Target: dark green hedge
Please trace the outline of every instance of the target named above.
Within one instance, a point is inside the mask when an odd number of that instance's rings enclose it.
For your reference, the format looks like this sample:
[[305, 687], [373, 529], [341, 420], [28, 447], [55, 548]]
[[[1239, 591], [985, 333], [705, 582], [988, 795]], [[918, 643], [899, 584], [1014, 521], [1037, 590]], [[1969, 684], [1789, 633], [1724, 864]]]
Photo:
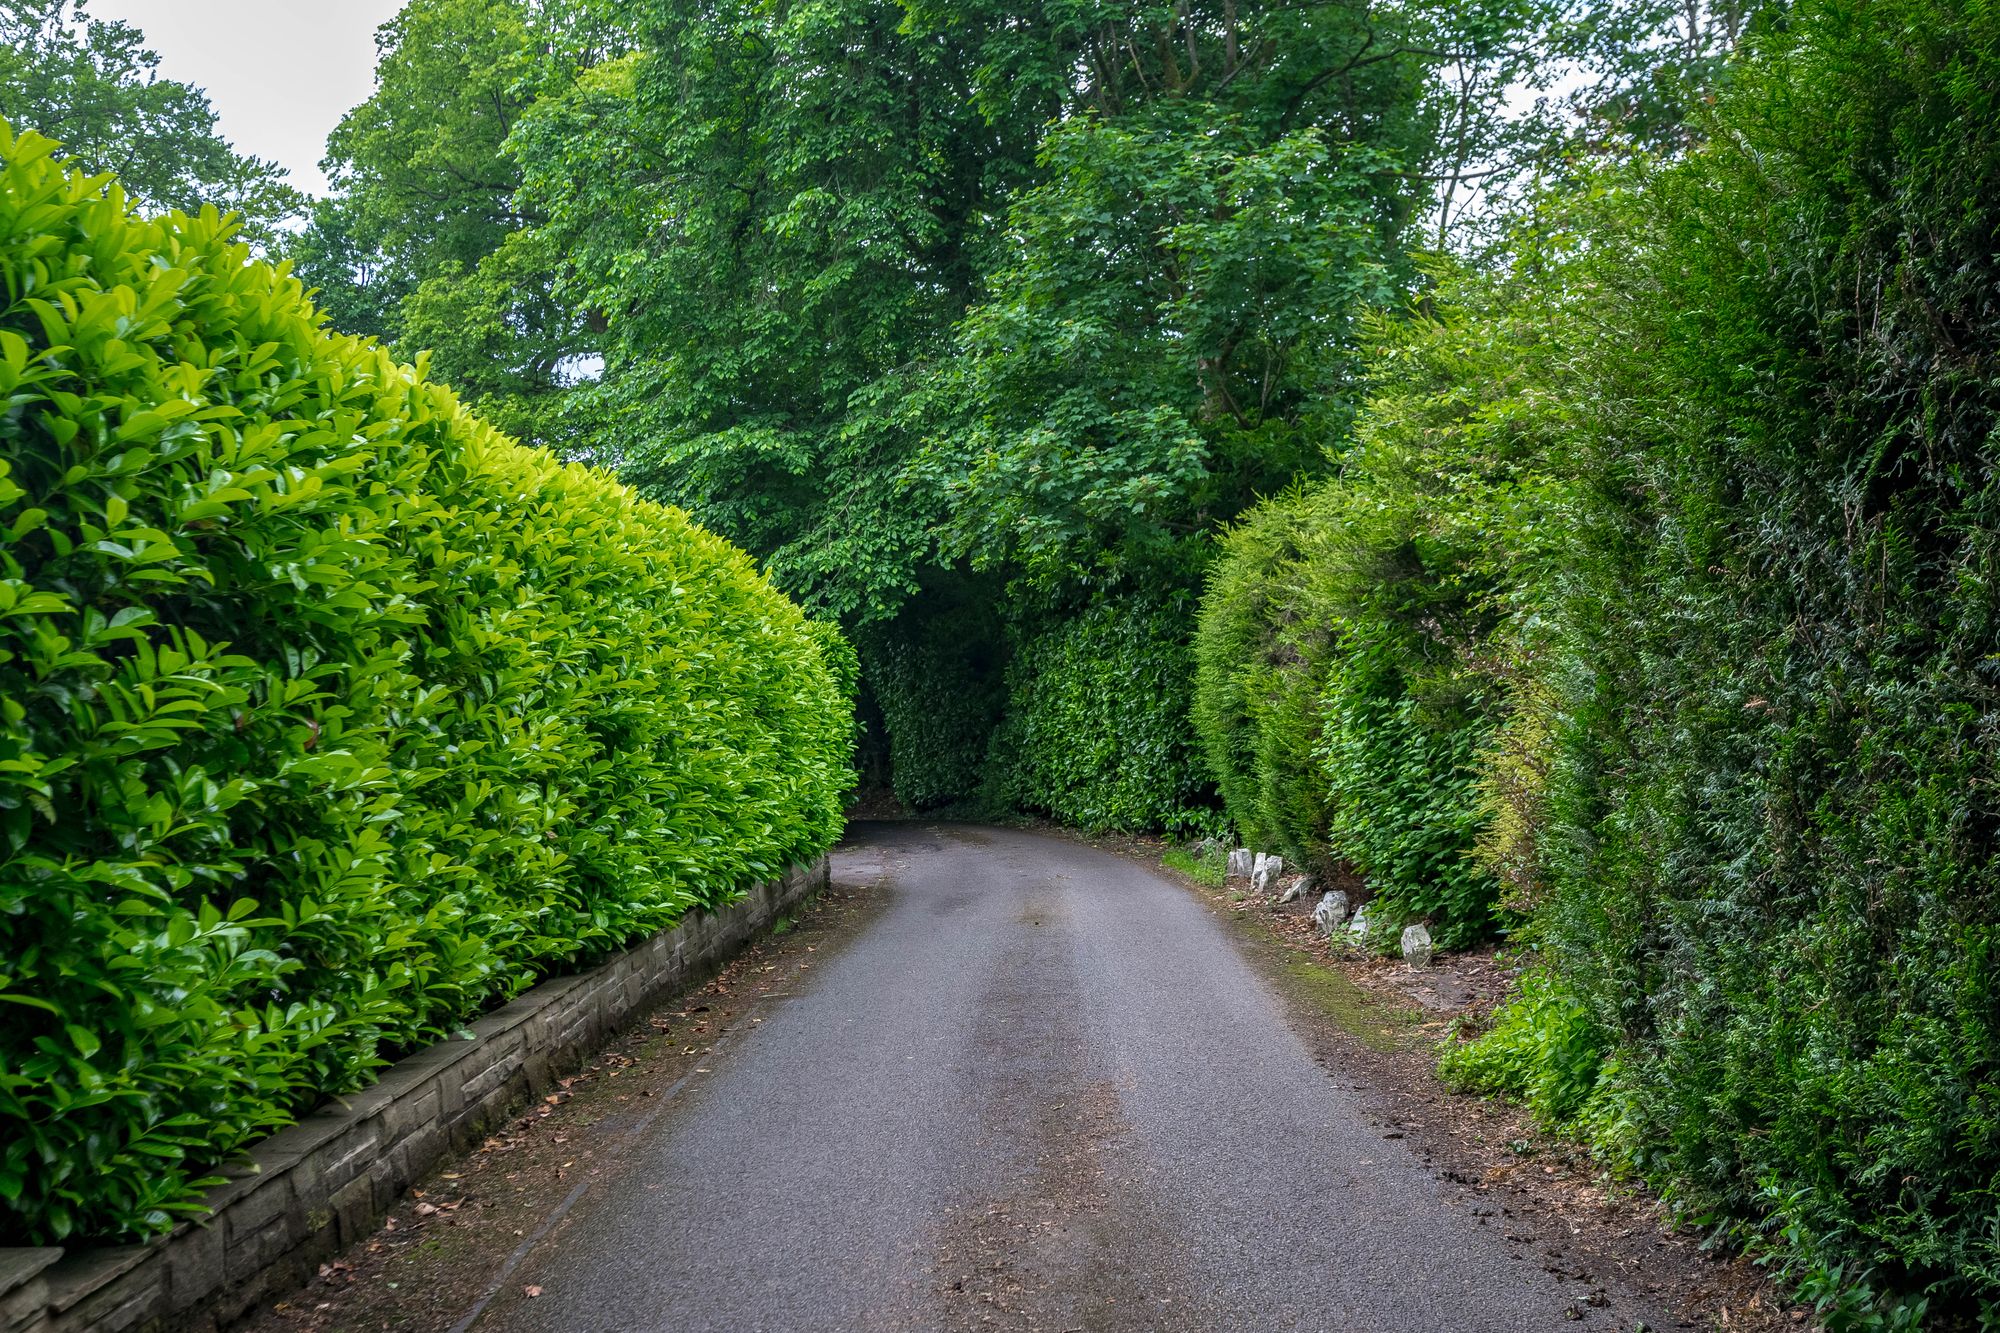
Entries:
[[895, 619], [857, 630], [864, 675], [885, 735], [875, 741], [886, 746], [892, 792], [907, 809], [930, 810], [972, 802], [981, 793], [990, 738], [1005, 706], [1006, 646], [995, 581], [960, 573], [937, 574]]
[[1190, 709], [1203, 756], [1227, 814], [1246, 846], [1280, 853], [1289, 864], [1307, 867], [1331, 883], [1348, 868], [1330, 842], [1331, 790], [1315, 753], [1322, 736], [1319, 688], [1332, 646], [1332, 626], [1304, 612], [1306, 547], [1316, 529], [1309, 494], [1292, 494], [1256, 507], [1223, 538], [1222, 553], [1210, 570], [1193, 645], [1194, 678]]
[[1478, 847], [1490, 813], [1480, 785], [1481, 759], [1509, 705], [1520, 608], [1547, 560], [1559, 487], [1543, 471], [1554, 418], [1533, 392], [1546, 347], [1538, 322], [1545, 299], [1527, 283], [1491, 283], [1440, 270], [1429, 300], [1405, 317], [1377, 321], [1370, 333], [1372, 388], [1329, 479], [1258, 507], [1231, 531], [1209, 580], [1197, 642], [1194, 716], [1228, 812], [1246, 840], [1331, 878], [1358, 877], [1376, 903], [1378, 920], [1425, 920], [1443, 944], [1465, 943], [1489, 934], [1501, 923], [1501, 882]]
[[1974, 1328], [2000, 1324], [2000, 762], [2000, 244], [2000, 14], [1955, 0], [1808, 0], [1750, 42], [1702, 129], [1706, 142], [1672, 165], [1637, 169], [1578, 213], [1587, 245], [1533, 278], [1557, 299], [1539, 326], [1558, 353], [1532, 366], [1533, 398], [1564, 406], [1531, 462], [1551, 478], [1530, 518], [1556, 535], [1554, 563], [1513, 547], [1491, 568], [1508, 616], [1488, 641], [1505, 705], [1481, 757], [1486, 860], [1529, 905], [1543, 964], [1487, 1037], [1446, 1057], [1455, 1080], [1524, 1097], [1547, 1121], [1590, 1137], [1610, 1161], [1652, 1180], [1683, 1214], [1771, 1248], [1831, 1328]]
[[507, 442], [377, 346], [324, 333], [296, 282], [251, 257], [212, 213], [141, 221], [105, 183], [64, 174], [45, 141], [0, 129], [0, 398], [0, 1013], [0, 1245], [146, 1234], [190, 1207], [203, 1174], [233, 1150], [542, 975], [666, 925], [822, 850], [837, 834], [850, 745], [849, 662], [731, 546], [597, 474]]
[[1081, 828], [1184, 831], [1209, 828], [1217, 822], [1189, 718], [1192, 669], [1189, 645], [1193, 615], [1192, 601], [1131, 597], [1095, 603], [1074, 611], [1027, 619], [1016, 627], [1017, 642], [1009, 668], [1007, 717], [993, 736], [988, 791], [1011, 807], [1040, 812]]
[[1643, 1139], [1641, 1163], [1695, 1213], [1764, 1215], [1825, 1273], [1930, 1300], [1933, 1323], [2000, 1319], [2000, 578], [2000, 82], [2000, 13], [1958, 0], [1812, 0], [1742, 61], [1705, 149], [1649, 182], [1607, 272], [1610, 327], [1582, 388], [1600, 407], [1592, 439], [1596, 521], [1582, 530], [1564, 621], [1574, 641], [1556, 681], [1559, 725], [1542, 840], [1550, 933], [1566, 979], [1613, 1038]]

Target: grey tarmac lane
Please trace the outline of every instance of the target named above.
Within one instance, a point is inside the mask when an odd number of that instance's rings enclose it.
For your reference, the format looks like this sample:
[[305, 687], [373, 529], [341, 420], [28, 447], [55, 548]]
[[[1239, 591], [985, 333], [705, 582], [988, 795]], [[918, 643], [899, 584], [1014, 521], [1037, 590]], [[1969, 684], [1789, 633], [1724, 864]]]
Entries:
[[1475, 1199], [1435, 1178], [1408, 1147], [1371, 1129], [1359, 1095], [1316, 1063], [1286, 1021], [1284, 1004], [1197, 896], [1135, 862], [1060, 839], [1014, 830], [913, 823], [858, 825], [834, 857], [837, 880], [886, 885], [887, 906], [854, 940], [814, 965], [815, 981], [715, 1053], [636, 1143], [526, 1254], [474, 1333], [984, 1329], [1067, 1331], [1288, 1329], [1435, 1333], [1675, 1326], [1634, 1292], [1601, 1283], [1608, 1305], [1582, 1303], [1595, 1286], [1549, 1275], [1472, 1215]]

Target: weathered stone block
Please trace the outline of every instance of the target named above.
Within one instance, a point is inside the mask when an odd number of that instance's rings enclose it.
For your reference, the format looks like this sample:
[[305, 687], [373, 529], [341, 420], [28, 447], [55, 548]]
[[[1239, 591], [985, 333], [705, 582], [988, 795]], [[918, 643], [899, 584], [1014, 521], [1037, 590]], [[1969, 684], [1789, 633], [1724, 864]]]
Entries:
[[229, 1284], [247, 1284], [264, 1268], [288, 1252], [305, 1233], [303, 1213], [292, 1211], [290, 1199], [281, 1197], [277, 1208], [267, 1216], [256, 1218], [239, 1218], [233, 1213], [222, 1221], [225, 1230], [224, 1277]]
[[406, 1183], [421, 1178], [443, 1153], [447, 1145], [447, 1136], [444, 1127], [430, 1122], [415, 1129], [390, 1151], [395, 1173]]
[[366, 1174], [352, 1180], [331, 1195], [329, 1205], [333, 1215], [339, 1247], [346, 1248], [367, 1237], [374, 1229], [378, 1215], [375, 1207], [374, 1184]]
[[381, 1121], [372, 1121], [357, 1125], [350, 1124], [345, 1135], [328, 1143], [301, 1163], [300, 1170], [311, 1174], [329, 1196], [363, 1173], [379, 1154], [381, 1143]]
[[410, 1092], [385, 1108], [380, 1118], [384, 1141], [392, 1143], [403, 1139], [424, 1126], [434, 1126], [438, 1118], [441, 1100], [438, 1088], [433, 1081]]
[[59, 1247], [22, 1247], [0, 1249], [0, 1333], [36, 1333], [45, 1326], [51, 1293], [45, 1271], [62, 1258], [64, 1251]]
[[165, 1254], [168, 1261], [167, 1307], [171, 1312], [178, 1313], [189, 1309], [215, 1292], [225, 1281], [225, 1236], [223, 1227], [211, 1221], [190, 1227]]
[[62, 1281], [63, 1264], [50, 1271], [51, 1308], [61, 1312], [51, 1325], [64, 1333], [120, 1333], [164, 1312], [167, 1269], [159, 1250], [141, 1246], [125, 1246], [108, 1252], [116, 1257], [115, 1274], [104, 1277], [105, 1270], [75, 1282]]

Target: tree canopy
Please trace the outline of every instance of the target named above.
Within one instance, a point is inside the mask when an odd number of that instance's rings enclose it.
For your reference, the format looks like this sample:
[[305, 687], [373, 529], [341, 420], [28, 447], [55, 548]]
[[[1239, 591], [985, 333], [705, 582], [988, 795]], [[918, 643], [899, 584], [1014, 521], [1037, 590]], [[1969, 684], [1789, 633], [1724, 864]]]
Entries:
[[91, 17], [83, 0], [0, 0], [0, 116], [19, 128], [31, 128], [56, 141], [87, 171], [113, 173], [136, 202], [155, 210], [177, 208], [195, 212], [206, 206], [237, 213], [249, 238], [269, 244], [279, 224], [297, 214], [305, 203], [277, 164], [237, 152], [215, 132], [216, 115], [202, 89], [158, 75], [158, 56], [144, 45], [143, 33], [128, 23]]

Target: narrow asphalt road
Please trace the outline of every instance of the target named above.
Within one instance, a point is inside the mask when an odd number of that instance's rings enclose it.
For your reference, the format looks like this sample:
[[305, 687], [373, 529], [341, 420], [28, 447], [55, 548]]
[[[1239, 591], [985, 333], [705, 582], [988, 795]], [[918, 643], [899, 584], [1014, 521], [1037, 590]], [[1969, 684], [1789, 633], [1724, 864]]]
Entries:
[[847, 945], [815, 965], [816, 980], [695, 1074], [617, 1170], [596, 1184], [527, 1255], [476, 1331], [921, 1329], [1450, 1331], [1672, 1326], [1630, 1293], [1610, 1286], [1608, 1306], [1583, 1305], [1591, 1286], [1550, 1276], [1472, 1214], [1474, 1203], [1434, 1177], [1405, 1145], [1370, 1128], [1356, 1092], [1317, 1064], [1284, 1019], [1283, 999], [1239, 954], [1228, 931], [1193, 894], [1131, 860], [1029, 832], [903, 823], [859, 827], [834, 858], [838, 880], [886, 883], [887, 906]]

